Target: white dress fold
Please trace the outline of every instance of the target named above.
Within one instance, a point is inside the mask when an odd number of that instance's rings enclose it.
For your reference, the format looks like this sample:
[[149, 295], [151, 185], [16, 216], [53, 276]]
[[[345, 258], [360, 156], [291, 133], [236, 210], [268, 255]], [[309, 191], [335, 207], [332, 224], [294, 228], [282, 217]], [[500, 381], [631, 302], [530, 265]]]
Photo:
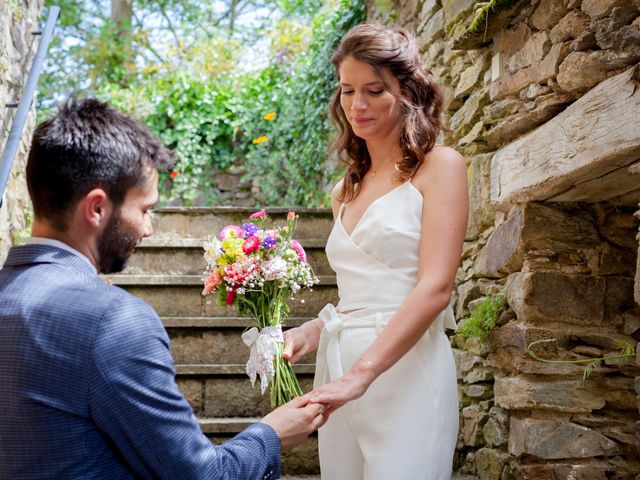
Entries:
[[[456, 327], [451, 307], [447, 307], [436, 319], [425, 334], [407, 354], [372, 384], [364, 396], [337, 410], [319, 432], [319, 446], [322, 480], [450, 480], [458, 429], [458, 403], [455, 365], [449, 341], [443, 329]], [[325, 324], [318, 349], [314, 386], [322, 385], [342, 376], [373, 341], [417, 283], [418, 261], [422, 214], [423, 197], [411, 182], [406, 182], [374, 201], [363, 214], [349, 237], [341, 222], [343, 204], [327, 242], [326, 252], [330, 264], [336, 273], [340, 300], [337, 306], [328, 305], [318, 314]]]

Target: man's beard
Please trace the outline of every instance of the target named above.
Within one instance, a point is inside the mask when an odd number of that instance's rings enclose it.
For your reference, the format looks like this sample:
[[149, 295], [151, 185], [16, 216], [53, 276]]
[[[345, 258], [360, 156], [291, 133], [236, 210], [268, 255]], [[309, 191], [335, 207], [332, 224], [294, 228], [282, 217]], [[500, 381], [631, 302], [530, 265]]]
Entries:
[[117, 210], [112, 216], [97, 244], [99, 257], [99, 272], [103, 274], [117, 273], [123, 270], [126, 266], [129, 258], [140, 239], [133, 236], [127, 229], [121, 218], [120, 210]]

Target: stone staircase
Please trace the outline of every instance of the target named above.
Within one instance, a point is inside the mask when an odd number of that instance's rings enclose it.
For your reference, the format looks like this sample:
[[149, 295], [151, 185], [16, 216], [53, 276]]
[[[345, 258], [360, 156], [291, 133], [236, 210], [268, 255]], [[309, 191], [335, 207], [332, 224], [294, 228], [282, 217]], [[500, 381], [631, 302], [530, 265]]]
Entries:
[[[225, 441], [270, 411], [268, 395], [261, 396], [258, 381], [253, 389], [245, 371], [248, 350], [241, 340], [241, 335], [249, 320], [238, 317], [235, 309], [218, 306], [214, 297], [203, 297], [201, 279], [204, 268], [202, 241], [228, 224], [242, 225], [254, 209], [227, 207], [211, 208], [168, 208], [156, 210], [153, 235], [143, 241], [131, 258], [128, 267], [122, 274], [107, 276], [112, 282], [151, 304], [161, 318], [170, 336], [172, 353], [175, 359], [178, 385], [191, 404], [203, 431], [214, 443]], [[300, 219], [295, 236], [304, 246], [320, 283], [312, 291], [305, 291], [291, 304], [292, 310], [286, 326], [295, 326], [315, 316], [326, 303], [338, 301], [335, 279], [324, 254], [325, 242], [332, 225], [331, 211], [327, 209], [297, 209]], [[313, 437], [283, 457], [283, 474], [291, 476], [318, 475], [317, 438]], [[295, 366], [303, 391], [311, 390], [314, 358], [310, 355]], [[284, 224], [288, 209], [273, 208], [267, 210], [274, 222]]]

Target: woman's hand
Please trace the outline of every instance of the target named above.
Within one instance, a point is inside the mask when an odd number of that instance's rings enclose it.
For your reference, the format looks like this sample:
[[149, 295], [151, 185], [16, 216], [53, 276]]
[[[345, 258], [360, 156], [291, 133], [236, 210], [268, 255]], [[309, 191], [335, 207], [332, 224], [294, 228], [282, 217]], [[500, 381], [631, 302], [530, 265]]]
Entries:
[[295, 363], [303, 356], [307, 353], [317, 350], [322, 330], [324, 326], [321, 320], [316, 318], [316, 319], [306, 322], [300, 326], [288, 330], [284, 332], [284, 342], [283, 357], [291, 363]]
[[310, 403], [320, 403], [326, 405], [325, 415], [327, 416], [348, 402], [356, 399], [362, 396], [377, 377], [378, 376], [372, 362], [362, 357], [360, 357], [346, 374], [330, 383], [317, 388], [312, 391], [308, 394]]

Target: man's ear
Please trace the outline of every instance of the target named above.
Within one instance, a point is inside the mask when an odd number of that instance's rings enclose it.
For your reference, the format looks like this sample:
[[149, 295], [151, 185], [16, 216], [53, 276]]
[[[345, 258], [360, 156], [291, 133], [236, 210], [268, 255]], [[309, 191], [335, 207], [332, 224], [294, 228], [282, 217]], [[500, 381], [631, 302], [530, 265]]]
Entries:
[[109, 218], [112, 210], [112, 204], [105, 191], [101, 188], [97, 187], [92, 190], [84, 197], [83, 201], [82, 212], [85, 220], [91, 225], [96, 228], [100, 228]]

